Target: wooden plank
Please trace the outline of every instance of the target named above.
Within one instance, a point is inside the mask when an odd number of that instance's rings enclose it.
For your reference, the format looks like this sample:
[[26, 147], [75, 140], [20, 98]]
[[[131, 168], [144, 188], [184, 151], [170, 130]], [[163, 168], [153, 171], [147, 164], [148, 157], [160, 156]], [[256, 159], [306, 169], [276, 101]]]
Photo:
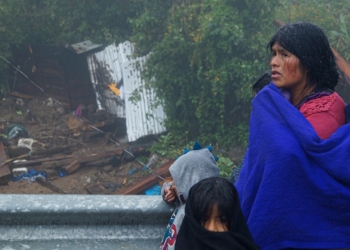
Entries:
[[111, 193], [100, 184], [98, 183], [93, 183], [95, 184], [90, 184], [86, 186], [86, 189], [89, 194], [107, 194]]
[[21, 124], [30, 124], [35, 125], [39, 123], [35, 122], [30, 122], [16, 121], [9, 120], [5, 121], [0, 121], [0, 124], [8, 124], [12, 123]]
[[2, 166], [7, 165], [8, 167], [8, 163], [9, 164], [16, 160], [25, 159], [30, 157], [28, 154], [25, 154], [12, 158], [6, 160], [1, 163], [0, 164], [0, 169], [1, 167]]
[[68, 165], [61, 168], [63, 169], [69, 174], [73, 173], [73, 172], [79, 168], [81, 164], [76, 160], [75, 160]]
[[148, 188], [158, 183], [160, 179], [157, 175], [159, 175], [165, 178], [170, 177], [169, 168], [171, 166], [174, 161], [172, 161], [157, 169], [152, 173], [148, 175], [140, 180], [134, 185], [132, 186], [128, 186], [121, 189], [117, 192], [117, 194], [128, 195], [134, 194], [138, 194], [142, 192]]
[[20, 146], [15, 145], [7, 147], [9, 156], [10, 157], [12, 158], [17, 157], [21, 155], [27, 154], [28, 155], [31, 150], [28, 148], [24, 146]]
[[95, 128], [103, 127], [107, 125], [110, 125], [116, 123], [116, 119], [111, 119], [99, 122], [94, 124], [87, 120], [86, 118], [82, 117], [78, 118], [72, 115], [68, 117], [68, 125], [69, 129], [63, 130], [58, 130], [54, 131], [54, 135], [68, 135], [73, 133], [77, 133], [81, 131], [89, 131], [94, 129]]
[[26, 162], [20, 162], [12, 163], [11, 167], [13, 168], [21, 166], [28, 166], [33, 165], [40, 164], [44, 162], [52, 161], [56, 161], [64, 159], [69, 159], [77, 157], [73, 155], [69, 155], [67, 156], [51, 157], [37, 159], [25, 161]]
[[32, 99], [36, 97], [33, 96], [24, 94], [16, 92], [11, 92], [10, 95], [21, 98], [28, 99]]
[[4, 144], [1, 141], [0, 143], [0, 164], [1, 162], [0, 171], [0, 184], [7, 184], [10, 179], [11, 172], [8, 164], [2, 164], [7, 161], [8, 158], [6, 153]]
[[[79, 163], [82, 164], [86, 163], [100, 160], [105, 158], [119, 155], [119, 156], [123, 154], [123, 150], [122, 148], [118, 148], [118, 149], [111, 151], [107, 151], [105, 152], [92, 154], [84, 156], [76, 156], [64, 158], [60, 160], [56, 158], [57, 159], [46, 160], [46, 162], [39, 162], [43, 165], [40, 167], [37, 168], [42, 170], [40, 171], [43, 171], [47, 169], [53, 169], [57, 167], [60, 167], [71, 164], [71, 162], [75, 160]], [[27, 162], [22, 162], [24, 163], [18, 163], [23, 166]], [[16, 162], [16, 166], [18, 166], [17, 164]], [[41, 159], [37, 160], [38, 161]]]
[[39, 178], [41, 177], [35, 179], [35, 181], [39, 184], [50, 189], [51, 190], [57, 193], [64, 194], [66, 194], [66, 192], [53, 185], [53, 184], [43, 178]]

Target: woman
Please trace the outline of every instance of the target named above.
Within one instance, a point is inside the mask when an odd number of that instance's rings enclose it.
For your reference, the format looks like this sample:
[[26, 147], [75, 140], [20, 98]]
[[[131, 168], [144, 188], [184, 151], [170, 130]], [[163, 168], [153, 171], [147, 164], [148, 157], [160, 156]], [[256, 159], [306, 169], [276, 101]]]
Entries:
[[185, 216], [183, 220], [175, 246], [175, 249], [183, 250], [187, 250], [199, 249], [203, 250], [208, 249], [221, 249], [225, 250], [230, 249], [244, 250], [245, 249], [249, 250], [260, 249], [254, 242], [242, 213], [238, 196], [236, 189], [227, 179], [219, 177], [211, 177], [200, 181], [190, 189], [185, 209]]
[[[264, 249], [339, 249], [350, 248], [350, 144], [349, 125], [345, 125], [344, 102], [334, 90], [339, 78], [334, 56], [331, 50], [327, 37], [321, 29], [311, 23], [292, 23], [283, 27], [273, 36], [268, 46], [273, 54], [270, 62], [272, 83], [259, 92], [253, 100], [250, 124], [249, 149], [246, 153], [242, 170], [236, 184], [241, 201], [242, 210], [256, 243]], [[280, 89], [288, 90], [292, 96], [290, 102], [282, 95]]]
[[269, 43], [269, 47], [272, 52], [272, 58], [270, 63], [271, 69], [271, 77], [273, 82], [278, 88], [282, 88], [290, 91], [292, 104], [297, 107], [311, 124], [321, 139], [328, 139], [333, 132], [339, 127], [345, 123], [345, 104], [341, 97], [333, 91], [338, 82], [339, 76], [334, 56], [329, 44], [326, 36], [321, 29], [316, 26], [309, 23], [296, 23], [282, 27], [274, 36]]

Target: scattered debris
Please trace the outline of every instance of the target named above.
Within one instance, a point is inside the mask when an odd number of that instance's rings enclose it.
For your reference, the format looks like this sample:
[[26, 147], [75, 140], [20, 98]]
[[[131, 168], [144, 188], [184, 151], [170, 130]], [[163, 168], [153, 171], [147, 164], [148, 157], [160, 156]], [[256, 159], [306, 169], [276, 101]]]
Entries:
[[[129, 195], [132, 194], [139, 194], [143, 191], [152, 186], [160, 182], [161, 181], [158, 177], [157, 175], [159, 175], [163, 177], [164, 178], [168, 178], [170, 177], [169, 168], [173, 162], [172, 160], [165, 165], [159, 168], [153, 173], [148, 174], [148, 175], [140, 180], [135, 184], [131, 186], [127, 186], [117, 192], [117, 194]], [[123, 184], [126, 183], [126, 178], [123, 183]], [[163, 183], [164, 182], [160, 183], [163, 184]]]
[[[22, 107], [27, 115], [18, 115], [16, 109], [12, 107], [13, 101], [10, 97], [0, 101], [0, 114], [2, 118], [0, 122], [0, 182], [2, 186], [0, 193], [15, 193], [34, 194], [38, 193], [57, 194], [115, 194], [120, 193], [122, 189], [133, 189], [140, 193], [162, 180], [155, 175], [159, 174], [163, 179], [164, 173], [160, 157], [156, 155], [149, 155], [148, 148], [152, 145], [153, 141], [127, 143], [123, 141], [126, 134], [125, 126], [121, 120], [113, 115], [103, 112], [96, 113], [96, 105], [86, 105], [90, 108], [83, 109], [82, 117], [75, 117], [72, 112], [59, 112], [57, 106], [49, 104], [51, 100], [35, 98], [27, 99], [21, 96], [25, 100]], [[36, 178], [36, 173], [45, 173], [45, 178]], [[151, 182], [147, 183], [141, 182], [145, 177], [152, 178]], [[146, 163], [144, 167], [139, 160], [139, 155]], [[125, 193], [135, 193], [127, 190]], [[132, 188], [135, 184], [137, 188]]]

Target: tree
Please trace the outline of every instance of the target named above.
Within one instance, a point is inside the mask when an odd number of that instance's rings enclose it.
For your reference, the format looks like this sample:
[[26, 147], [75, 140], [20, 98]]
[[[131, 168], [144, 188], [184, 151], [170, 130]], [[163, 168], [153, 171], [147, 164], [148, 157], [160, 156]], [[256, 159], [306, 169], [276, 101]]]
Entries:
[[[109, 44], [113, 42], [120, 42], [124, 41], [130, 37], [132, 32], [128, 19], [129, 17], [133, 17], [139, 9], [139, 6], [133, 4], [128, 0], [106, 0], [102, 1], [88, 0], [0, 0], [0, 56], [6, 58], [10, 58], [9, 46], [12, 44], [18, 44], [25, 43], [32, 44], [34, 43], [39, 44], [62, 45], [75, 43], [87, 40], [91, 40], [96, 43]], [[6, 86], [6, 78], [3, 72], [0, 78], [0, 86]], [[4, 71], [8, 65], [2, 60], [0, 60], [0, 73]]]
[[[204, 143], [218, 143], [223, 146], [233, 145], [234, 142], [245, 143], [247, 135], [247, 124], [252, 96], [251, 85], [268, 67], [266, 48], [267, 39], [272, 35], [273, 7], [277, 5], [277, 1], [223, 0], [189, 0], [167, 1], [166, 5], [157, 0], [147, 1], [146, 11], [132, 20], [133, 28], [133, 41], [142, 52], [152, 50], [148, 62], [148, 67], [145, 73], [149, 84], [156, 88], [158, 96], [162, 98], [167, 116], [166, 126], [169, 131], [188, 139], [199, 139]], [[166, 11], [166, 15], [162, 14], [158, 10]]]

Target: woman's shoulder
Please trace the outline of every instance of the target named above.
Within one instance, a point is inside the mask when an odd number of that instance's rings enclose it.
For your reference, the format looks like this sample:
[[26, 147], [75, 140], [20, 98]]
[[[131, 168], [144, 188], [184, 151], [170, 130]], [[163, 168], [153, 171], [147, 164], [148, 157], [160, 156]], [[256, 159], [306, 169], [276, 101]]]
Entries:
[[329, 95], [325, 95], [318, 98], [312, 99], [308, 101], [301, 105], [299, 109], [302, 114], [306, 117], [315, 114], [323, 112], [334, 112], [338, 113], [345, 114], [345, 104], [344, 100], [340, 97], [338, 93], [335, 92]]

